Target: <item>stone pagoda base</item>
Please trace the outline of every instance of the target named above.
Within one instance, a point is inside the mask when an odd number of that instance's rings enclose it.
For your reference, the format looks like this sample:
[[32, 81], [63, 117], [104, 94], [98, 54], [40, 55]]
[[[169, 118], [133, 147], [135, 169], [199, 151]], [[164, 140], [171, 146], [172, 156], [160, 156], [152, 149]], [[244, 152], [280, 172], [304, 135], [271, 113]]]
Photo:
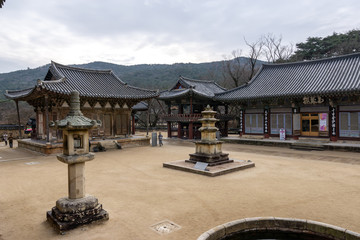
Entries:
[[47, 212], [47, 221], [54, 226], [55, 229], [60, 233], [70, 230], [82, 225], [89, 224], [95, 222], [104, 221], [110, 219], [108, 214], [103, 208], [102, 210], [102, 205], [98, 203], [98, 199], [93, 196], [87, 196], [86, 198], [75, 199], [62, 198], [56, 201], [56, 206], [52, 208], [52, 210]]
[[230, 154], [226, 153], [210, 154], [194, 153], [192, 154], [188, 154], [190, 155], [190, 159], [188, 160], [184, 160], [187, 162], [195, 163], [199, 161], [200, 162], [208, 163], [208, 166], [214, 166], [223, 164], [233, 162], [233, 160], [229, 159], [228, 155]]
[[208, 176], [210, 177], [214, 177], [230, 173], [237, 171], [255, 167], [255, 163], [250, 161], [240, 160], [230, 160], [233, 161], [225, 164], [224, 164], [212, 166], [208, 166], [205, 170], [201, 170], [194, 168], [195, 164], [190, 162], [187, 160], [178, 160], [180, 161], [175, 161], [171, 162], [163, 163], [163, 167], [187, 172], [192, 173]]

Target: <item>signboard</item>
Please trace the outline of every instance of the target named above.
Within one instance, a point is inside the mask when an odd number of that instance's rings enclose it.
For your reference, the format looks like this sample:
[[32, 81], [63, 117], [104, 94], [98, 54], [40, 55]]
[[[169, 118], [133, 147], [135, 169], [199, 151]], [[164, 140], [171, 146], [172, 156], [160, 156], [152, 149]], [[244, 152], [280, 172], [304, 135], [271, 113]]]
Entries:
[[331, 124], [331, 134], [332, 136], [336, 136], [336, 111], [335, 107], [330, 107]]
[[239, 132], [242, 133], [243, 131], [243, 110], [240, 110], [239, 123]]
[[326, 113], [320, 113], [319, 116], [320, 119], [319, 124], [319, 130], [322, 131], [328, 131], [328, 123], [327, 125], [328, 114]]
[[284, 128], [281, 128], [279, 131], [280, 136], [280, 140], [285, 140], [286, 138], [286, 132]]
[[196, 163], [194, 167], [196, 169], [204, 171], [209, 171], [205, 168], [208, 166], [208, 163], [200, 162], [199, 161], [197, 162]]
[[266, 108], [264, 111], [264, 133], [268, 133], [268, 111]]

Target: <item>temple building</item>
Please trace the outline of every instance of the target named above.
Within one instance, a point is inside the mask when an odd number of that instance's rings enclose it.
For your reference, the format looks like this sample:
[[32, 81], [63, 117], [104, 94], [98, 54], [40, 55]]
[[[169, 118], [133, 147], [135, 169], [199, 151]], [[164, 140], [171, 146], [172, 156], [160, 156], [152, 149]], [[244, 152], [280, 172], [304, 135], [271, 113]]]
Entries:
[[167, 122], [168, 137], [172, 137], [177, 136], [178, 138], [197, 139], [201, 139], [201, 133], [197, 130], [202, 126], [199, 120], [201, 117], [201, 113], [208, 104], [217, 112], [216, 118], [220, 120], [216, 125], [221, 132], [221, 136], [228, 136], [228, 121], [235, 117], [228, 113], [228, 103], [223, 103], [213, 99], [215, 94], [225, 92], [226, 90], [213, 81], [208, 81], [191, 79], [180, 76], [178, 80], [171, 89], [161, 92], [158, 98], [166, 103], [167, 107], [167, 114], [162, 115], [162, 119]]
[[158, 96], [158, 91], [138, 88], [126, 84], [120, 79], [110, 70], [94, 70], [61, 65], [52, 61], [44, 80], [39, 80], [34, 87], [29, 89], [12, 91], [8, 90], [4, 96], [15, 101], [25, 101], [35, 108], [36, 116], [36, 129], [32, 137], [35, 139], [42, 139], [48, 142], [52, 140], [62, 138], [62, 133], [58, 130], [53, 130], [49, 129], [49, 122], [65, 118], [69, 111], [70, 93], [75, 90], [79, 92], [80, 96], [80, 100], [81, 110], [86, 117], [97, 120], [101, 120], [102, 124], [99, 128], [90, 132], [90, 137], [112, 138], [119, 137], [124, 137], [130, 135], [132, 131], [131, 126], [131, 108], [138, 103]]
[[264, 64], [259, 71], [250, 82], [237, 88], [224, 92], [216, 94], [214, 100], [229, 104], [237, 104], [240, 108], [240, 135], [261, 135], [267, 138], [272, 136], [279, 137], [280, 132], [285, 132], [287, 136], [296, 139], [300, 137], [312, 137], [328, 139], [335, 141], [339, 139], [344, 140], [360, 140], [360, 53], [318, 60], [279, 64]]

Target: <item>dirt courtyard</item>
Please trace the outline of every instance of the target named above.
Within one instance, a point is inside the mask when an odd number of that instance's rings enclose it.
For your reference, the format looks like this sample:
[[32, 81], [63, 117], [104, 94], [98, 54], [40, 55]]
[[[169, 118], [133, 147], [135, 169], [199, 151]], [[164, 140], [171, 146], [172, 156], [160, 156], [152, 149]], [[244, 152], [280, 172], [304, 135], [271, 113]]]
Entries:
[[[86, 163], [86, 193], [97, 197], [105, 210], [109, 213], [110, 220], [100, 224], [93, 224], [70, 231], [63, 235], [58, 235], [46, 221], [46, 212], [54, 206], [57, 199], [67, 196], [67, 166], [57, 160], [55, 156], [44, 156], [24, 150], [7, 148], [0, 145], [0, 240], [17, 239], [98, 239], [155, 240], [159, 239], [176, 240], [196, 240], [199, 235], [213, 227], [231, 221], [242, 218], [268, 216], [307, 219], [324, 222], [360, 233], [360, 158], [358, 153], [327, 151], [299, 151], [285, 148], [224, 144], [223, 151], [230, 153], [230, 158], [255, 161], [256, 167], [213, 178], [165, 168], [161, 167], [163, 162], [187, 159], [189, 153], [196, 151], [192, 142], [166, 141], [163, 147], [153, 147], [149, 146], [109, 151], [96, 154], [94, 161]], [[167, 219], [180, 226], [179, 230], [163, 235], [154, 231], [151, 226]]]

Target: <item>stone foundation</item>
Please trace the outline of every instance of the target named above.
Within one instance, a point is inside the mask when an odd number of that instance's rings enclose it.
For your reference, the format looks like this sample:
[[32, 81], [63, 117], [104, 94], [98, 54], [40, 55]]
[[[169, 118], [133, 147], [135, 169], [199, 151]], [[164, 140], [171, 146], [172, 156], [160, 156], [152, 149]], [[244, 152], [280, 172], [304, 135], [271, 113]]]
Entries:
[[184, 160], [187, 162], [195, 163], [199, 161], [202, 162], [208, 163], [208, 166], [214, 166], [227, 163], [233, 162], [233, 160], [230, 160], [228, 156], [230, 154], [226, 153], [210, 154], [192, 153], [194, 154], [188, 154], [190, 155], [190, 159], [188, 160]]
[[82, 225], [89, 224], [95, 222], [104, 221], [109, 219], [108, 213], [103, 209], [101, 204], [99, 204], [97, 199], [93, 196], [87, 196], [87, 197], [75, 199], [62, 198], [56, 201], [56, 206], [52, 208], [52, 210], [47, 212], [47, 221], [54, 226], [54, 227], [59, 233], [63, 233], [65, 231], [70, 230]]

